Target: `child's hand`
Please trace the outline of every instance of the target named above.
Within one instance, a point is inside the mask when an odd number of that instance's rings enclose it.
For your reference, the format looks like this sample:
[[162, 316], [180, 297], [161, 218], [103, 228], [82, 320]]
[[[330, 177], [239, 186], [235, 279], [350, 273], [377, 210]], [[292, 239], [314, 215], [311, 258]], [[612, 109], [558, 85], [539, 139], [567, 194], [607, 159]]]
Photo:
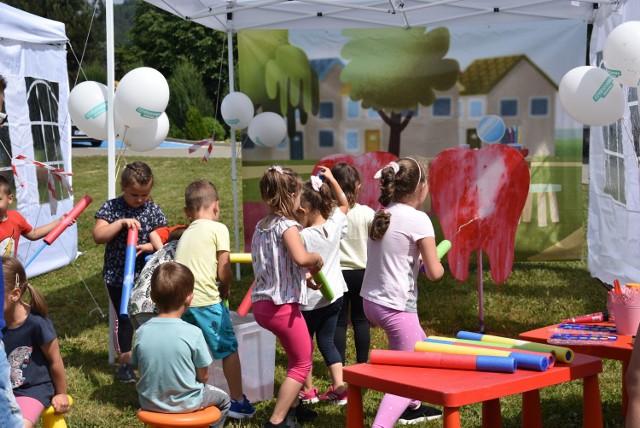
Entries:
[[325, 166], [318, 166], [319, 170], [317, 174], [318, 176], [323, 177], [330, 181], [335, 179], [334, 178], [330, 169]]
[[141, 227], [141, 225], [139, 221], [133, 218], [126, 218], [120, 220], [121, 228], [126, 229], [134, 228], [139, 230]]
[[221, 299], [224, 300], [228, 299], [230, 294], [230, 284], [228, 283], [220, 283], [219, 281], [218, 285], [218, 289], [220, 296]]
[[51, 401], [51, 405], [54, 407], [55, 413], [59, 414], [63, 413], [67, 413], [70, 409], [69, 401], [67, 394], [57, 394], [52, 397]]
[[136, 257], [143, 253], [153, 253], [154, 251], [153, 245], [149, 242], [150, 243], [141, 244], [136, 246], [137, 250], [136, 253]]
[[[67, 217], [68, 213], [64, 213], [60, 219], [58, 219], [58, 223], [59, 222], [63, 219], [61, 218]], [[74, 219], [70, 221], [69, 225], [72, 225], [76, 223], [77, 219], [74, 218]]]
[[321, 286], [315, 283], [310, 276], [306, 279], [307, 287], [312, 289], [315, 290], [319, 290]]

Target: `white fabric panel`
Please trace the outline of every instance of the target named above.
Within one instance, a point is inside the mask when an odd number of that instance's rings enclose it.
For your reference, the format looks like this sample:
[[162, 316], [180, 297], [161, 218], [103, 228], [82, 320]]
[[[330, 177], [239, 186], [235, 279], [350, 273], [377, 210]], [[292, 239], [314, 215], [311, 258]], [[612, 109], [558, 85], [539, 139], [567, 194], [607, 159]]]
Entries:
[[[637, 89], [622, 86], [628, 101], [624, 118], [616, 125], [605, 127], [591, 127], [589, 163], [590, 169], [590, 182], [588, 224], [588, 262], [590, 274], [612, 285], [614, 279], [619, 279], [622, 284], [640, 280], [640, 265], [638, 261], [640, 257], [640, 189], [638, 161], [632, 138], [634, 131], [633, 124], [640, 125], [640, 119], [633, 115], [638, 112], [638, 104], [633, 94]], [[591, 65], [602, 67], [602, 52], [608, 34], [617, 26], [626, 21], [640, 20], [640, 2], [628, 0], [616, 6], [601, 5], [596, 16], [592, 35], [590, 57]], [[607, 160], [612, 158], [605, 148], [617, 143], [622, 145], [622, 153], [620, 159], [624, 164], [624, 174], [620, 177], [624, 187], [624, 198], [613, 197], [607, 184], [618, 181], [616, 171]]]
[[[6, 78], [8, 84], [5, 94], [5, 109], [9, 117], [9, 133], [11, 141], [12, 156], [23, 155], [29, 159], [34, 159], [32, 127], [27, 100], [27, 87], [25, 78], [41, 79], [47, 82], [54, 82], [58, 84], [57, 98], [58, 116], [56, 120], [60, 136], [60, 155], [65, 166], [58, 166], [67, 171], [71, 172], [71, 152], [70, 125], [67, 107], [69, 90], [65, 46], [66, 40], [64, 24], [38, 17], [0, 3], [0, 74]], [[17, 209], [27, 220], [34, 227], [46, 224], [72, 209], [74, 202], [70, 198], [58, 202], [56, 215], [52, 217], [49, 203], [41, 205], [39, 201], [36, 172], [42, 173], [44, 169], [19, 161], [14, 161], [18, 177], [15, 198], [17, 205], [11, 208]], [[75, 259], [77, 254], [77, 226], [73, 225], [63, 232], [53, 244], [43, 249], [41, 254], [29, 265], [27, 272], [30, 277], [50, 271], [65, 265]], [[19, 241], [18, 256], [25, 264], [34, 253], [45, 244], [42, 240], [33, 242], [23, 238]]]

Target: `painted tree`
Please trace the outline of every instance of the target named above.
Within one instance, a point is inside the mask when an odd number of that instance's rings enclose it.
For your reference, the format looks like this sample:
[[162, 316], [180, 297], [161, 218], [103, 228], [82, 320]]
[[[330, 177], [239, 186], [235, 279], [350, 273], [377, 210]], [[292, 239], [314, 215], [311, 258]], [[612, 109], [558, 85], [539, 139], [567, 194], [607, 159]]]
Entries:
[[252, 100], [255, 106], [263, 111], [269, 111], [278, 113], [287, 118], [287, 133], [290, 139], [294, 137], [296, 130], [296, 117], [303, 125], [307, 122], [308, 114], [317, 114], [319, 106], [319, 86], [317, 73], [313, 69], [305, 52], [299, 48], [289, 44], [287, 30], [271, 30], [269, 31], [242, 31], [238, 33], [239, 71], [239, 89]]
[[459, 65], [456, 60], [444, 58], [449, 49], [450, 35], [447, 28], [440, 27], [428, 32], [422, 27], [407, 29], [358, 29], [344, 30], [343, 34], [351, 38], [343, 47], [341, 54], [348, 63], [341, 73], [340, 80], [349, 87], [349, 96], [354, 101], [360, 101], [363, 108], [376, 110], [385, 123], [390, 127], [390, 135], [388, 151], [399, 156], [400, 150], [401, 133], [409, 123], [418, 105], [431, 106], [437, 97], [435, 91], [444, 91], [453, 87], [458, 79]]

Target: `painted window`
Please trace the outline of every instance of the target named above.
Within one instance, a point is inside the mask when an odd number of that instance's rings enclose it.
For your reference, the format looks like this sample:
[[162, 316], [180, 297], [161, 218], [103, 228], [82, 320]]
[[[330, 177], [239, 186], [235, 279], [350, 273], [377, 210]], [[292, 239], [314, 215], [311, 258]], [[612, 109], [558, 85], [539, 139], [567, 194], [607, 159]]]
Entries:
[[319, 146], [319, 147], [328, 148], [334, 147], [334, 131], [332, 130], [319, 130], [318, 138]]
[[321, 101], [319, 107], [319, 112], [318, 117], [321, 119], [330, 119], [334, 118], [334, 106], [333, 102], [329, 101]]
[[435, 117], [451, 117], [452, 113], [452, 99], [449, 97], [442, 97], [440, 98], [436, 98], [432, 106], [432, 115]]
[[479, 118], [483, 116], [484, 114], [484, 104], [482, 100], [476, 99], [474, 99], [469, 101], [469, 117], [472, 118]]
[[347, 152], [357, 152], [359, 149], [359, 130], [347, 130], [345, 133], [345, 148]]
[[530, 116], [535, 117], [545, 117], [549, 115], [549, 99], [546, 97], [534, 97], [536, 98], [531, 98], [530, 103]]
[[500, 101], [500, 115], [502, 118], [507, 117], [518, 117], [518, 101], [515, 99], [504, 99]]
[[378, 111], [370, 108], [367, 111], [367, 117], [373, 119], [379, 119], [380, 117]]
[[349, 99], [348, 101], [347, 99], [347, 118], [352, 119], [358, 119], [360, 116], [360, 103]]

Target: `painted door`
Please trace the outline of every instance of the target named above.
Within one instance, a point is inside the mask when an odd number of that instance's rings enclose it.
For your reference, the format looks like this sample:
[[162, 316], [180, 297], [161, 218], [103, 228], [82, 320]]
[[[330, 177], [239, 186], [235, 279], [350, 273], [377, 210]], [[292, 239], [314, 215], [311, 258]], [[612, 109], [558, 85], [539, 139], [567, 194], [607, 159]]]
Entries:
[[304, 141], [303, 132], [297, 131], [294, 136], [290, 143], [290, 160], [300, 160], [304, 159]]
[[381, 140], [380, 131], [375, 129], [371, 130], [365, 130], [365, 152], [371, 152], [380, 151], [380, 144]]

